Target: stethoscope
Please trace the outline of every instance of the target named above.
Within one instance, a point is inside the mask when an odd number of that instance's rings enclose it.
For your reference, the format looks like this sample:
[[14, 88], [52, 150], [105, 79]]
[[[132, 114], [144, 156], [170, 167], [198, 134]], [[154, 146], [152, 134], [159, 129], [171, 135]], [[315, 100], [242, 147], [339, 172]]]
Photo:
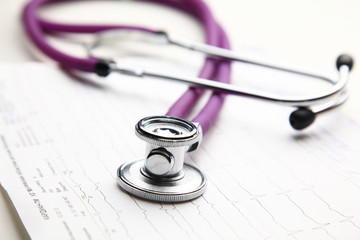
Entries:
[[[206, 38], [206, 44], [194, 42], [174, 37], [162, 31], [156, 31], [142, 27], [119, 25], [72, 25], [52, 22], [39, 18], [37, 14], [38, 9], [44, 4], [62, 2], [59, 0], [32, 0], [25, 6], [23, 13], [23, 20], [26, 31], [33, 43], [45, 54], [66, 68], [95, 73], [103, 78], [113, 72], [139, 77], [151, 77], [188, 83], [192, 86], [176, 101], [165, 116], [152, 116], [141, 119], [135, 126], [135, 134], [147, 143], [144, 159], [123, 163], [117, 171], [118, 183], [121, 188], [130, 193], [139, 197], [155, 201], [170, 202], [186, 201], [199, 197], [204, 193], [206, 186], [206, 177], [199, 169], [191, 165], [184, 163], [185, 154], [197, 149], [204, 134], [208, 131], [222, 107], [225, 95], [230, 94], [254, 98], [297, 108], [290, 116], [290, 124], [294, 129], [301, 130], [311, 125], [317, 115], [337, 107], [344, 103], [348, 97], [348, 93], [345, 89], [353, 62], [352, 58], [347, 55], [340, 55], [335, 63], [339, 73], [339, 80], [333, 80], [319, 75], [243, 58], [231, 51], [226, 34], [213, 17], [209, 9], [202, 0], [142, 0], [146, 2], [151, 2], [163, 4], [183, 11], [199, 20], [203, 25]], [[133, 36], [138, 40], [161, 44], [170, 44], [204, 53], [207, 57], [198, 77], [193, 77], [164, 73], [131, 66], [126, 66], [109, 59], [100, 59], [93, 54], [94, 49], [113, 41], [119, 41], [128, 36]], [[230, 84], [231, 60], [277, 70], [324, 81], [332, 86], [321, 94], [301, 97], [284, 96], [248, 89]], [[50, 45], [45, 38], [47, 33], [55, 36], [60, 33], [96, 33], [95, 40], [86, 46], [88, 58], [78, 58], [61, 52]], [[210, 89], [214, 90], [207, 103], [196, 117], [192, 121], [184, 120], [187, 114], [202, 95], [205, 89]]]

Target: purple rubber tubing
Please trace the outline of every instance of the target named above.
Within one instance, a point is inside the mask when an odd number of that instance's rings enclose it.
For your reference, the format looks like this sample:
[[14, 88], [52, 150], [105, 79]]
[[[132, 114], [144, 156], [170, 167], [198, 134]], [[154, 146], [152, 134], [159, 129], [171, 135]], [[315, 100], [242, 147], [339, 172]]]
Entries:
[[[50, 57], [58, 62], [65, 67], [93, 73], [99, 59], [93, 58], [77, 58], [63, 53], [52, 47], [46, 40], [45, 32], [50, 34], [54, 32], [83, 33], [93, 33], [113, 29], [129, 29], [153, 33], [157, 31], [141, 27], [122, 25], [72, 25], [55, 23], [44, 20], [37, 17], [37, 9], [46, 3], [61, 2], [66, 0], [33, 0], [26, 5], [23, 12], [23, 20], [27, 33], [37, 47]], [[174, 2], [167, 0], [141, 0], [146, 1], [153, 2], [167, 5], [183, 11], [199, 19], [203, 23], [205, 32], [206, 43], [225, 48], [229, 48], [229, 43], [226, 35], [222, 28], [218, 25], [205, 3], [200, 0], [184, 0], [181, 2]], [[192, 121], [197, 122], [202, 126], [204, 135], [208, 131], [210, 127], [215, 120], [223, 104], [225, 95], [220, 93], [215, 92], [211, 96], [206, 104], [197, 116]], [[200, 72], [199, 77], [228, 83], [230, 80], [231, 65], [229, 61], [206, 58], [203, 68]], [[205, 90], [198, 88], [190, 87], [170, 108], [166, 115], [175, 117], [184, 118], [198, 100]]]

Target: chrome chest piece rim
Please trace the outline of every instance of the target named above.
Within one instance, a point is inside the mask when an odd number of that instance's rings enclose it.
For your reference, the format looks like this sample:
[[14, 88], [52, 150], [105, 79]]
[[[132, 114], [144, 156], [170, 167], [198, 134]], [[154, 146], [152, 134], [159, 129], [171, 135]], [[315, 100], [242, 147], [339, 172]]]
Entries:
[[138, 161], [128, 162], [119, 167], [117, 180], [120, 187], [129, 193], [138, 197], [152, 201], [167, 202], [179, 202], [192, 200], [200, 196], [205, 192], [206, 184], [206, 176], [197, 168], [185, 163], [183, 168], [184, 174], [179, 178], [170, 178], [166, 179], [162, 178], [157, 179], [146, 175], [142, 169], [145, 160], [140, 160]]
[[202, 136], [201, 128], [199, 125], [183, 119], [165, 116], [154, 116], [141, 119], [136, 125], [135, 130], [136, 135], [147, 143], [144, 159], [124, 163], [119, 168], [117, 172], [118, 177], [117, 179], [120, 187], [131, 194], [148, 200], [164, 202], [176, 202], [187, 201], [199, 197], [204, 193], [206, 186], [206, 176], [197, 168], [188, 164], [184, 164], [185, 153], [195, 150], [198, 146]]

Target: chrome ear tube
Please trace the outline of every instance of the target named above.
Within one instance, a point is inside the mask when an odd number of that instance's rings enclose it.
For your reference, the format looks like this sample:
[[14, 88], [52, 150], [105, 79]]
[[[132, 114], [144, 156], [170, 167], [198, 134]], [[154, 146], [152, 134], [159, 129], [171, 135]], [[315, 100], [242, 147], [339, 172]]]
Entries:
[[164, 116], [153, 116], [141, 119], [135, 126], [135, 133], [139, 138], [147, 143], [144, 159], [123, 163], [118, 170], [118, 183], [121, 188], [133, 195], [150, 200], [164, 202], [176, 202], [187, 201], [199, 197], [204, 193], [206, 186], [206, 177], [199, 169], [184, 162], [185, 154], [194, 150], [199, 146], [202, 136], [201, 125], [179, 118]]
[[293, 128], [297, 130], [302, 130], [312, 124], [318, 114], [325, 112], [338, 107], [346, 101], [349, 95], [346, 86], [354, 61], [351, 56], [345, 54], [339, 55], [336, 61], [336, 65], [338, 72], [338, 79], [333, 79], [314, 73], [306, 71], [294, 69], [284, 66], [260, 61], [253, 59], [243, 57], [234, 51], [188, 40], [174, 37], [164, 32], [139, 32], [119, 30], [110, 30], [99, 33], [93, 42], [86, 46], [89, 55], [94, 57], [93, 50], [101, 46], [109, 45], [126, 40], [134, 40], [156, 44], [164, 45], [168, 44], [178, 46], [183, 48], [200, 52], [212, 57], [231, 60], [279, 71], [310, 78], [314, 80], [326, 82], [329, 86], [322, 91], [316, 94], [298, 96], [266, 92], [235, 85], [199, 78], [173, 74], [168, 74], [163, 72], [148, 70], [144, 68], [124, 65], [114, 62], [110, 62], [104, 65], [106, 75], [113, 72], [139, 77], [149, 77], [180, 82], [188, 84], [193, 86], [206, 88], [227, 94], [229, 94], [256, 99], [292, 107], [296, 108], [289, 118], [290, 123]]

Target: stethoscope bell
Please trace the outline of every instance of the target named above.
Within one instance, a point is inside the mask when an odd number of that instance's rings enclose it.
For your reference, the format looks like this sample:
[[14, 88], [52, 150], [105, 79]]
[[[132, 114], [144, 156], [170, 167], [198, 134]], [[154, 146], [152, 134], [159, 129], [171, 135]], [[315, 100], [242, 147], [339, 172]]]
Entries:
[[118, 175], [117, 181], [121, 188], [133, 195], [150, 200], [164, 202], [176, 202], [187, 201], [199, 197], [204, 193], [206, 185], [206, 177], [198, 168], [184, 163], [185, 153], [195, 150], [198, 146], [202, 137], [201, 125], [183, 119], [165, 116], [154, 116], [141, 119], [136, 125], [135, 130], [136, 135], [147, 143], [145, 159], [125, 163], [120, 166], [117, 173]]

